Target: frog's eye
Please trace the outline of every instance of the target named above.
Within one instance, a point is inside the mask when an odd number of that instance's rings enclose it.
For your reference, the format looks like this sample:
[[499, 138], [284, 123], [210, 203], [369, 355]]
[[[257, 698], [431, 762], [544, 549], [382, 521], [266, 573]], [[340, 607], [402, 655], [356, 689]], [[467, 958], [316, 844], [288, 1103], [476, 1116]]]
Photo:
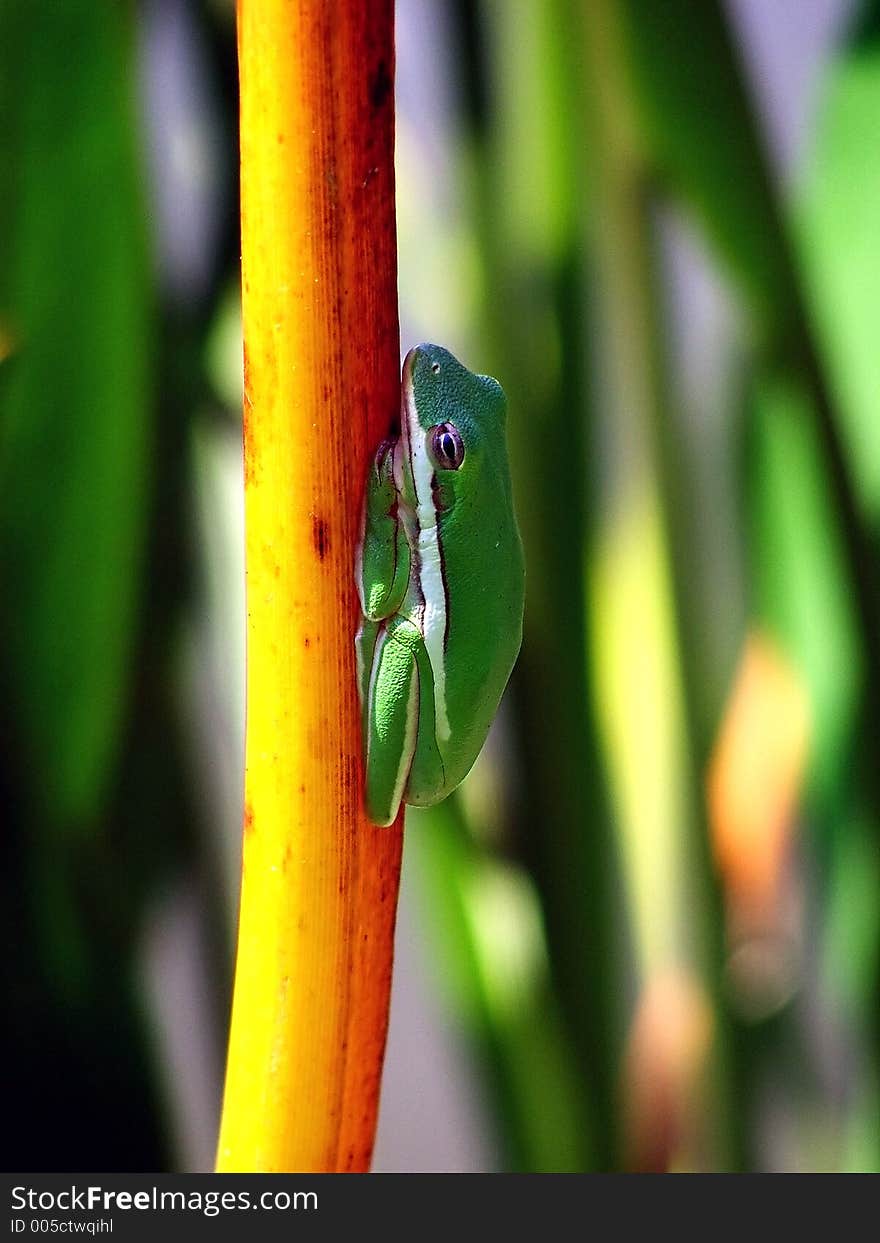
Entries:
[[454, 423], [446, 422], [431, 428], [430, 439], [431, 452], [437, 466], [442, 469], [449, 470], [459, 470], [464, 458], [464, 445], [460, 434]]

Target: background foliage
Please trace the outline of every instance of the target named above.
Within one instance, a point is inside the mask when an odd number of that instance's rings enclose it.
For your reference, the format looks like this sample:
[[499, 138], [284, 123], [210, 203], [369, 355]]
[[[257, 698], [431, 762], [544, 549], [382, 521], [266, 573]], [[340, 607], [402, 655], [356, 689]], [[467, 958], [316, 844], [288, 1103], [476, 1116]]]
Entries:
[[[421, 1019], [464, 1054], [464, 1071], [441, 1071], [422, 1040], [390, 1040], [385, 1117], [404, 1082], [415, 1118], [426, 1102], [471, 1095], [477, 1150], [434, 1147], [434, 1168], [878, 1169], [878, 826], [880, 822], [880, 435], [877, 333], [880, 280], [880, 8], [827, 0], [776, 6], [636, 0], [400, 0], [398, 191], [402, 341], [436, 338], [507, 388], [514, 481], [529, 571], [524, 651], [489, 746], [455, 799], [408, 818], [403, 936], [423, 943], [436, 996]], [[197, 1168], [211, 1163], [228, 1004], [241, 788], [240, 332], [238, 323], [234, 19], [229, 3], [153, 0], [137, 5], [38, 2], [0, 8], [0, 695], [5, 1019], [0, 1037], [9, 1068], [5, 1168]], [[783, 107], [760, 78], [755, 31], [776, 21], [784, 33], [822, 26], [822, 55], [806, 137], [783, 159], [777, 137]], [[379, 1164], [412, 1169], [413, 1152], [380, 1125]], [[408, 943], [396, 986], [395, 1015], [415, 1004]]]

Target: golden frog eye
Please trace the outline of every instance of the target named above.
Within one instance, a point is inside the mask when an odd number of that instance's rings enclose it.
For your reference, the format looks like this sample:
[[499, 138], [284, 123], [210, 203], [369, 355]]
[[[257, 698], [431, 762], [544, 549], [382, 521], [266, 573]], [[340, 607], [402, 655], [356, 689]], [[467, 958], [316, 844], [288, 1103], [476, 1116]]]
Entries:
[[431, 428], [430, 439], [431, 453], [437, 466], [441, 469], [448, 470], [459, 470], [464, 458], [464, 445], [460, 434], [454, 423], [446, 422]]

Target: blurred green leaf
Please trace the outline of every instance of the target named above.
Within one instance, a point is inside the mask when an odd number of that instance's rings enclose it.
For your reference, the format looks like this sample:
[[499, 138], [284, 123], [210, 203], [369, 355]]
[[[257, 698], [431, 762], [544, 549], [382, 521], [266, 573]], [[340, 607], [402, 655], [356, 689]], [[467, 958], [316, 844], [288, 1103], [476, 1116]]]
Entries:
[[[878, 375], [870, 346], [850, 375], [854, 352], [862, 349], [866, 329], [842, 346], [843, 331], [830, 326], [849, 294], [855, 267], [845, 259], [856, 246], [873, 244], [873, 238], [840, 247], [840, 237], [851, 227], [846, 212], [853, 210], [860, 239], [870, 238], [870, 207], [856, 200], [864, 179], [858, 151], [870, 148], [873, 88], [862, 79], [874, 77], [873, 63], [853, 89], [845, 90], [836, 125], [833, 107], [822, 161], [817, 161], [818, 191], [810, 242], [815, 248], [814, 302], [824, 303], [833, 356], [836, 341], [838, 388], [851, 412], [838, 410], [825, 368], [821, 341], [809, 313], [804, 267], [811, 268], [811, 245], [794, 247], [795, 232], [784, 214], [744, 85], [736, 51], [720, 0], [694, 6], [683, 0], [653, 6], [648, 0], [602, 0], [620, 14], [640, 123], [644, 172], [666, 178], [698, 214], [709, 237], [748, 296], [759, 337], [782, 377], [806, 388], [811, 398], [800, 407], [814, 422], [832, 498], [827, 515], [841, 533], [840, 551], [854, 597], [867, 663], [867, 698], [871, 717], [880, 723], [880, 664], [874, 644], [880, 629], [880, 588], [875, 551], [859, 505], [859, 481], [875, 479], [880, 489], [880, 450], [866, 447], [865, 419], [853, 412]], [[847, 325], [868, 309], [856, 296]], [[877, 180], [869, 162], [866, 180], [868, 196]], [[825, 276], [829, 289], [815, 290]]]
[[875, 526], [880, 522], [880, 349], [878, 345], [878, 318], [880, 314], [880, 159], [880, 38], [876, 34], [860, 41], [833, 65], [827, 82], [816, 141], [798, 215], [802, 262], [821, 345], [838, 408], [840, 427], [848, 452], [860, 500]]
[[[861, 1012], [872, 1006], [874, 985], [878, 976], [880, 948], [878, 940], [878, 896], [880, 892], [880, 860], [873, 846], [875, 827], [858, 823], [860, 813], [850, 813], [856, 822], [840, 838], [840, 846], [830, 871], [825, 922], [825, 935], [821, 951], [824, 977], [836, 1002], [843, 1005], [847, 1017], [871, 1018]], [[875, 1135], [875, 1147], [880, 1141], [880, 1135]]]
[[484, 257], [486, 300], [480, 347], [489, 355], [485, 367], [500, 377], [510, 397], [508, 424], [512, 477], [528, 572], [523, 645], [511, 685], [518, 747], [516, 772], [524, 774], [512, 838], [518, 838], [541, 899], [553, 981], [575, 1064], [580, 1113], [589, 1120], [589, 1168], [615, 1169], [619, 1161], [616, 1099], [624, 1020], [621, 982], [627, 968], [614, 918], [620, 864], [600, 750], [590, 663], [586, 660], [587, 604], [582, 575], [598, 506], [598, 481], [592, 470], [594, 419], [588, 375], [593, 346], [584, 214], [592, 209], [581, 6], [571, 0], [533, 0], [520, 5], [488, 0], [483, 9], [485, 74], [493, 103], [475, 130], [479, 242]]
[[693, 207], [710, 239], [746, 294], [753, 312], [766, 331], [781, 328], [790, 309], [792, 294], [786, 246], [765, 156], [751, 113], [738, 60], [719, 0], [664, 0], [617, 0], [622, 20], [647, 169], [664, 180]]
[[0, 208], [0, 323], [9, 354], [0, 371], [0, 572], [2, 576], [2, 677], [9, 716], [33, 787], [27, 794], [56, 823], [84, 822], [95, 814], [117, 746], [125, 702], [145, 532], [149, 442], [151, 323], [150, 287], [133, 102], [131, 11], [128, 6], [46, 0], [28, 5], [6, 5], [0, 23], [0, 79], [3, 83], [3, 168], [9, 172]]
[[758, 384], [755, 399], [752, 502], [757, 616], [778, 638], [807, 682], [812, 712], [813, 738], [812, 782], [814, 791], [827, 805], [832, 804], [846, 773], [853, 725], [863, 673], [858, 636], [821, 448], [802, 388], [782, 380], [765, 380]]
[[490, 1077], [511, 1168], [532, 1172], [573, 1171], [584, 1169], [588, 1159], [588, 1141], [577, 1081], [577, 1072], [550, 980], [545, 939], [536, 893], [525, 871], [496, 859], [476, 844], [465, 827], [458, 799], [451, 799], [433, 809], [408, 809], [407, 853], [414, 862], [425, 897], [442, 987], [452, 1012], [463, 1016]]

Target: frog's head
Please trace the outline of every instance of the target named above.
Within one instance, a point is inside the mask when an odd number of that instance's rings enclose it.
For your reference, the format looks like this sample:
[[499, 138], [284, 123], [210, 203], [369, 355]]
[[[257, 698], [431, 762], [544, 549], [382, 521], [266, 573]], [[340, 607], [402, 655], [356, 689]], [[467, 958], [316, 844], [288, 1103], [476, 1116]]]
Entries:
[[448, 350], [434, 344], [422, 344], [410, 350], [403, 365], [400, 451], [395, 460], [396, 483], [406, 503], [417, 512], [421, 529], [435, 525], [438, 515], [454, 509], [462, 498], [473, 497], [506, 458], [505, 444], [506, 399], [500, 384], [490, 377], [469, 372]]

